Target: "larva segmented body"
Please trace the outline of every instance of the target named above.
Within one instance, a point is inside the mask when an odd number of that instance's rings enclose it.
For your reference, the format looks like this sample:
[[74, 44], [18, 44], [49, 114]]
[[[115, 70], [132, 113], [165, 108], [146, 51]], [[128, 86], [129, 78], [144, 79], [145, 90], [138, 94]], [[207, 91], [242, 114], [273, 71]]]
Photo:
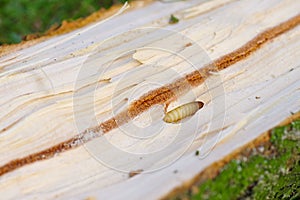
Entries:
[[204, 103], [200, 101], [195, 101], [197, 102], [193, 102], [182, 105], [166, 113], [166, 114], [163, 120], [168, 123], [173, 123], [183, 119], [194, 114], [200, 109], [203, 107]]

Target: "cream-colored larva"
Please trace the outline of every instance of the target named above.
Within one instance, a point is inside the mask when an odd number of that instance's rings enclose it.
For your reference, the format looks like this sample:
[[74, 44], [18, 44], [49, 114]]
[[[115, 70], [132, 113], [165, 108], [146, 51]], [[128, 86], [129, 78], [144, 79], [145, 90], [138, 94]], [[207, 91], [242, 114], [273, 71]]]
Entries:
[[197, 102], [193, 102], [182, 105], [166, 113], [166, 114], [163, 120], [168, 123], [174, 123], [179, 121], [185, 118], [194, 114], [200, 109], [203, 107], [204, 103], [200, 101], [195, 101]]

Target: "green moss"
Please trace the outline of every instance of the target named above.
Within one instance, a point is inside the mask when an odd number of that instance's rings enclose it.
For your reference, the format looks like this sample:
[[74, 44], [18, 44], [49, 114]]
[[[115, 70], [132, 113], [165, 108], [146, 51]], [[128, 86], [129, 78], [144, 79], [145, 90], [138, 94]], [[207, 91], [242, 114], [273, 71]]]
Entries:
[[169, 22], [169, 24], [175, 24], [179, 22], [179, 19], [172, 14], [170, 17]]
[[[28, 34], [32, 33], [43, 32], [50, 28], [54, 24], [60, 24], [64, 20], [74, 20], [88, 15], [102, 7], [105, 8], [109, 8], [116, 1], [110, 0], [39, 0], [35, 1], [29, 0], [0, 0], [0, 44], [7, 43], [17, 43], [21, 41], [22, 37]], [[123, 0], [119, 0], [119, 2], [126, 2]]]
[[198, 186], [197, 192], [191, 192], [191, 190], [177, 197], [176, 199], [186, 198], [195, 200], [202, 199], [213, 199], [211, 200], [223, 199], [300, 199], [300, 137], [300, 120], [297, 120], [286, 126], [276, 128], [272, 130], [270, 142], [253, 150], [249, 157], [243, 157], [238, 160], [233, 160], [226, 165], [215, 179], [206, 181]]

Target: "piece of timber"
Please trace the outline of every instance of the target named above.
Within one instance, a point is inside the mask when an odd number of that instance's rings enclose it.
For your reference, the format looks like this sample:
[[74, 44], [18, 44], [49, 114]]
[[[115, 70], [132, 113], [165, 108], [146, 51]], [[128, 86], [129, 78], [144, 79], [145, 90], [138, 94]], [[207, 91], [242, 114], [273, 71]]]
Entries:
[[[81, 199], [92, 197], [99, 199], [154, 199], [162, 197], [173, 189], [190, 180], [208, 166], [248, 143], [286, 118], [292, 113], [300, 110], [300, 15], [300, 2], [288, 0], [269, 0], [225, 1], [215, 0], [211, 1], [181, 1], [173, 3], [152, 2], [144, 7], [127, 11], [103, 23], [88, 26], [61, 36], [54, 37], [30, 47], [0, 57], [0, 156], [0, 192], [6, 199], [33, 198], [51, 199], [56, 198], [68, 199], [72, 198]], [[167, 110], [192, 101], [203, 101], [205, 106], [189, 119], [178, 124], [163, 123], [163, 110], [167, 103]], [[179, 23], [172, 25], [168, 24], [171, 13], [179, 18]], [[142, 172], [131, 178], [127, 175], [133, 171]], [[194, 156], [198, 148], [201, 155]]]

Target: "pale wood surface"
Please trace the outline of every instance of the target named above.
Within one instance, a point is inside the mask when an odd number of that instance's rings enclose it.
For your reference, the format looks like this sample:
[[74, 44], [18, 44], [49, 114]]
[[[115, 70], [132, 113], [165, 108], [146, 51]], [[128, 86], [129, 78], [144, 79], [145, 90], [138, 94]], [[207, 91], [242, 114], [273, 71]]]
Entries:
[[[31, 47], [12, 53], [0, 58], [0, 167], [13, 160], [41, 151], [71, 138], [88, 128], [93, 127], [110, 118], [127, 107], [129, 103], [151, 90], [173, 82], [196, 69], [183, 60], [157, 48], [170, 50], [198, 63], [200, 67], [229, 53], [242, 46], [260, 33], [285, 21], [299, 14], [300, 2], [290, 0], [265, 0], [225, 1], [215, 0], [207, 2], [194, 0], [171, 3], [154, 2], [135, 10], [128, 11], [110, 20], [63, 35], [55, 37]], [[124, 134], [122, 130], [131, 130], [131, 126], [124, 125], [73, 149], [58, 154], [54, 157], [27, 165], [0, 176], [0, 194], [7, 199], [51, 199], [55, 198], [70, 199], [84, 199], [88, 197], [94, 197], [98, 199], [155, 199], [165, 195], [174, 188], [191, 179], [206, 167], [254, 139], [289, 116], [291, 112], [299, 112], [300, 104], [300, 27], [298, 26], [267, 43], [248, 57], [217, 73], [212, 73], [205, 83], [193, 88], [190, 93], [184, 94], [170, 104], [169, 109], [186, 102], [201, 100], [206, 105], [190, 119], [180, 124], [166, 124], [162, 121], [163, 113], [163, 106], [156, 106], [135, 118], [135, 123], [142, 126], [150, 122], [149, 116], [153, 116], [153, 124], [145, 130], [134, 133], [148, 135], [159, 126], [163, 127], [161, 134], [154, 138], [140, 140]], [[167, 151], [155, 156], [140, 160], [130, 159], [115, 152], [105, 141], [109, 141], [116, 146], [130, 152], [150, 153], [174, 141]], [[138, 33], [122, 34], [135, 28], [148, 26], [166, 28], [184, 35], [181, 42], [178, 35], [168, 35], [166, 31], [150, 29], [149, 35], [142, 31]], [[114, 166], [109, 167], [92, 156], [97, 153], [103, 155], [103, 159], [113, 160]], [[128, 171], [142, 169], [146, 172], [129, 179]], [[170, 14], [175, 14], [180, 20], [178, 24], [172, 25], [168, 23]], [[124, 52], [135, 49], [108, 66], [110, 61]], [[189, 47], [183, 46], [191, 40], [197, 43], [201, 49], [194, 43]], [[194, 152], [200, 148], [200, 156], [196, 157]], [[152, 49], [137, 49], [142, 47], [152, 47]], [[217, 142], [215, 148], [210, 152], [210, 148]], [[99, 77], [99, 70], [106, 70]], [[189, 142], [197, 135], [191, 146]], [[153, 87], [142, 87], [150, 83]], [[75, 92], [78, 98], [72, 98]]]

